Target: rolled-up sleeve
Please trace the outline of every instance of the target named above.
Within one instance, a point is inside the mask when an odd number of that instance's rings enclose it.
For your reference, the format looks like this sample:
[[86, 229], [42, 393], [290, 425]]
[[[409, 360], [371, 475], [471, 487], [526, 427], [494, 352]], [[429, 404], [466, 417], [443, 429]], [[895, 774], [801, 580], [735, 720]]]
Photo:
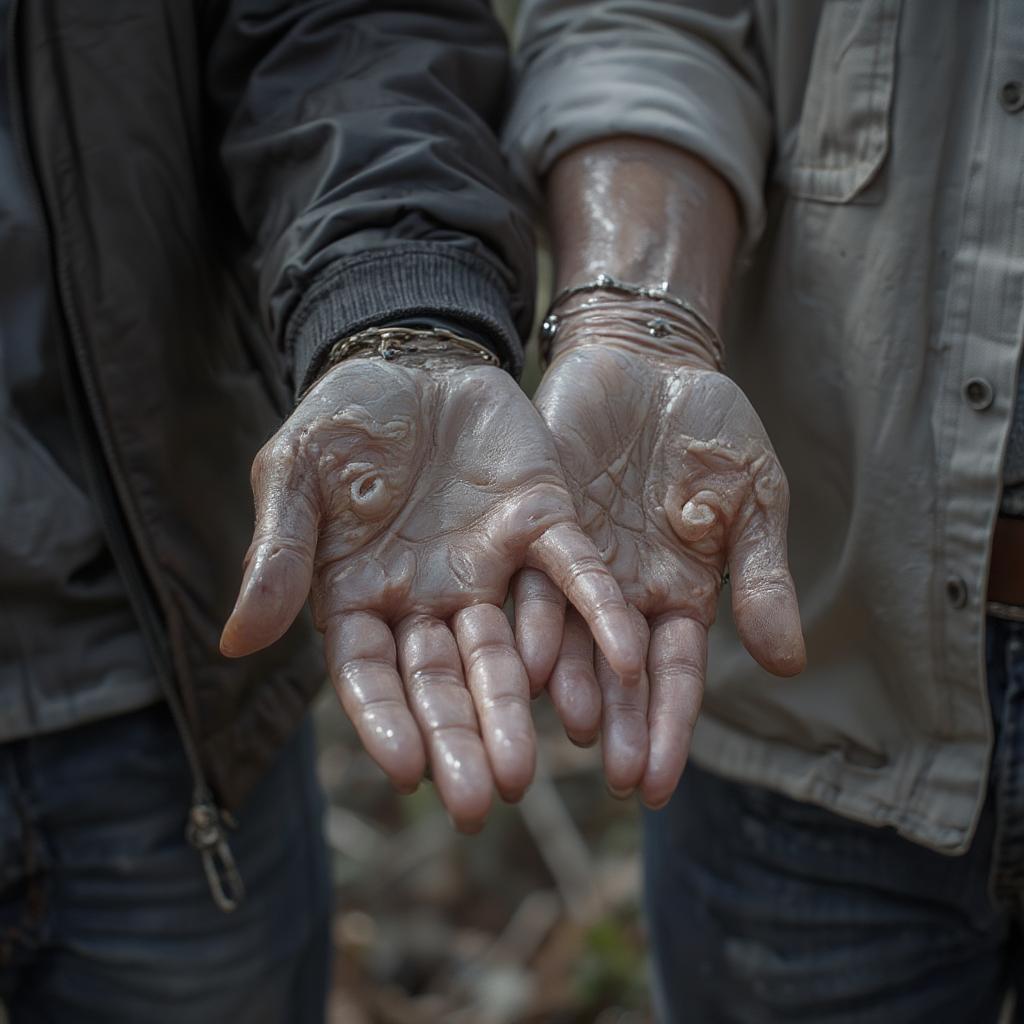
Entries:
[[755, 243], [764, 222], [764, 182], [772, 135], [768, 80], [757, 48], [754, 3], [730, 0], [689, 3], [684, 0], [523, 0], [518, 30], [517, 95], [506, 125], [505, 146], [514, 171], [536, 201], [540, 195], [540, 181], [560, 156], [579, 145], [618, 135], [642, 136], [673, 144], [702, 158], [732, 185], [743, 213], [745, 250]]

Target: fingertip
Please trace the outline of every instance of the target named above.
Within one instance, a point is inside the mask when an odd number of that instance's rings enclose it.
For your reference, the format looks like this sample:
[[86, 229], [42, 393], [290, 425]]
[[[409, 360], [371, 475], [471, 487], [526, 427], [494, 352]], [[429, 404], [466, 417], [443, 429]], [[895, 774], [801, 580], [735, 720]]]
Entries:
[[625, 612], [621, 617], [615, 616], [616, 622], [600, 629], [596, 640], [609, 666], [625, 687], [636, 687], [643, 677], [645, 655], [644, 644], [629, 614]]
[[646, 739], [632, 734], [632, 730], [622, 730], [621, 724], [613, 722], [607, 727], [603, 736], [603, 756], [606, 784], [609, 791], [618, 799], [624, 799], [631, 795], [641, 784], [644, 778], [648, 755], [648, 747]]
[[221, 635], [219, 643], [219, 651], [225, 657], [233, 659], [239, 658], [244, 656], [248, 653], [236, 640], [229, 620]]
[[592, 746], [599, 734], [602, 710], [601, 695], [596, 683], [581, 672], [572, 672], [568, 666], [565, 671], [553, 673], [549, 694], [557, 714], [570, 740], [578, 746], [587, 747]]
[[219, 649], [228, 657], [241, 657], [263, 649], [273, 644], [287, 632], [307, 600], [310, 587], [311, 567], [293, 552], [268, 546], [257, 551], [247, 568], [236, 604], [222, 632]]
[[532, 772], [530, 778], [523, 782], [516, 782], [511, 785], [504, 782], [497, 783], [498, 794], [502, 802], [511, 805], [515, 805], [521, 802], [527, 791], [532, 780]]
[[449, 813], [449, 820], [453, 828], [461, 834], [468, 836], [476, 835], [482, 831], [486, 823], [486, 817], [478, 819], [471, 819], [459, 818]]
[[440, 793], [445, 804], [449, 819], [455, 829], [464, 835], [473, 835], [479, 833], [484, 826], [491, 810], [492, 802], [492, 788], [488, 786], [485, 792], [477, 793], [475, 798], [465, 799], [456, 804], [451, 799], [446, 800], [444, 792]]
[[641, 802], [646, 809], [652, 812], [658, 812], [662, 810], [668, 805], [671, 800], [672, 794], [665, 795], [659, 794], [652, 796], [647, 795], [645, 792], [641, 792]]
[[734, 616], [740, 637], [751, 656], [767, 671], [779, 677], [792, 677], [799, 674], [806, 666], [806, 651], [795, 593], [788, 591], [754, 595], [734, 608]]
[[219, 643], [219, 650], [223, 656], [234, 659], [240, 658], [256, 652], [261, 647], [248, 635], [249, 631], [246, 621], [247, 616], [241, 596], [237, 605], [223, 628]]
[[793, 677], [801, 673], [806, 667], [807, 659], [805, 642], [801, 631], [797, 627], [796, 631], [780, 638], [770, 649], [762, 663], [764, 667], [776, 675], [785, 678]]
[[426, 755], [417, 731], [414, 735], [407, 735], [407, 742], [400, 750], [393, 746], [387, 749], [375, 749], [363, 739], [364, 746], [386, 775], [394, 788], [403, 795], [410, 795], [416, 791], [426, 775]]
[[513, 759], [507, 759], [502, 763], [492, 764], [496, 789], [503, 802], [513, 804], [518, 803], [526, 793], [534, 778], [536, 763], [535, 749], [531, 749], [526, 757], [517, 757]]
[[517, 630], [517, 645], [528, 680], [531, 698], [536, 698], [546, 687], [550, 679], [559, 651], [558, 646], [550, 647], [539, 645], [527, 636], [520, 637]]
[[800, 674], [806, 668], [806, 652], [802, 636], [784, 636], [743, 638], [745, 647], [757, 663], [771, 674], [781, 678], [791, 678]]
[[660, 810], [669, 803], [679, 784], [684, 768], [684, 764], [658, 764], [659, 758], [652, 753], [643, 779], [639, 787], [640, 799], [644, 806], [650, 810]]

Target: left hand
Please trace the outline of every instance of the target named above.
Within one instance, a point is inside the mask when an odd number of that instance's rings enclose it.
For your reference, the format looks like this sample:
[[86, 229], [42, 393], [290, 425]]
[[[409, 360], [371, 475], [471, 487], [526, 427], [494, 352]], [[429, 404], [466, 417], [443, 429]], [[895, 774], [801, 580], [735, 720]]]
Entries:
[[512, 574], [524, 567], [540, 568], [578, 609], [617, 670], [638, 679], [642, 658], [620, 590], [577, 523], [550, 437], [537, 412], [512, 378], [501, 370], [453, 355], [421, 366], [410, 360], [351, 359], [327, 371], [256, 458], [252, 472], [258, 519], [238, 600], [224, 631], [221, 650], [235, 657], [266, 647], [284, 633], [311, 593], [315, 623], [325, 634], [329, 675], [367, 750], [401, 791], [416, 787], [428, 761], [441, 798], [457, 826], [470, 832], [481, 825], [491, 802], [492, 778], [505, 799], [517, 800], [531, 780], [535, 755], [527, 678], [502, 609]]

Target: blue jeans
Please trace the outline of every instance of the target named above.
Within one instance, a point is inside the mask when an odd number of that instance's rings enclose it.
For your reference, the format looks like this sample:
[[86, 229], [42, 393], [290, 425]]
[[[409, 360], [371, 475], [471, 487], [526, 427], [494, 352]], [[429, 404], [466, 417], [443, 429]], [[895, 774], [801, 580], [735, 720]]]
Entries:
[[971, 850], [962, 857], [946, 857], [900, 838], [893, 830], [868, 827], [757, 787], [735, 784], [691, 766], [669, 806], [645, 817], [646, 899], [653, 951], [656, 1001], [661, 1021], [685, 1024], [804, 1022], [826, 1024], [996, 1024], [1006, 994], [1024, 981], [1021, 905], [1024, 884], [1024, 624], [991, 619], [987, 635], [989, 688], [997, 737], [987, 800]]
[[321, 828], [322, 799], [314, 777], [312, 734], [307, 722], [238, 815], [239, 824], [230, 841], [249, 893], [235, 913], [226, 914], [214, 907], [198, 855], [184, 839], [192, 786], [180, 742], [163, 704], [76, 729], [0, 746], [0, 996], [13, 1023], [180, 1024], [321, 1024], [324, 1018], [328, 956], [329, 885]]

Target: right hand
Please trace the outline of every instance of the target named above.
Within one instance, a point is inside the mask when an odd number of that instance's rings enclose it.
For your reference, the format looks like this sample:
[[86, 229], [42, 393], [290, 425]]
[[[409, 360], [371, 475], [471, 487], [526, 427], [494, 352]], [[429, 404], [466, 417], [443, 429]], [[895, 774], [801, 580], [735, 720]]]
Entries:
[[789, 496], [786, 480], [759, 418], [737, 385], [694, 354], [679, 359], [621, 340], [585, 338], [558, 353], [537, 394], [536, 403], [553, 436], [583, 526], [606, 561], [633, 610], [636, 630], [647, 652], [646, 671], [639, 686], [624, 685], [603, 657], [596, 658], [587, 624], [570, 609], [558, 658], [548, 658], [549, 645], [534, 646], [532, 639], [560, 629], [558, 590], [538, 571], [522, 572], [516, 583], [517, 635], [534, 686], [549, 682], [550, 695], [572, 740], [586, 745], [601, 731], [607, 784], [619, 796], [638, 788], [645, 804], [656, 808], [668, 802], [683, 769], [704, 689], [708, 627], [713, 623], [725, 568], [729, 568], [735, 623], [747, 650], [766, 670], [785, 677], [800, 672], [806, 662], [795, 588], [787, 566], [786, 535]]

